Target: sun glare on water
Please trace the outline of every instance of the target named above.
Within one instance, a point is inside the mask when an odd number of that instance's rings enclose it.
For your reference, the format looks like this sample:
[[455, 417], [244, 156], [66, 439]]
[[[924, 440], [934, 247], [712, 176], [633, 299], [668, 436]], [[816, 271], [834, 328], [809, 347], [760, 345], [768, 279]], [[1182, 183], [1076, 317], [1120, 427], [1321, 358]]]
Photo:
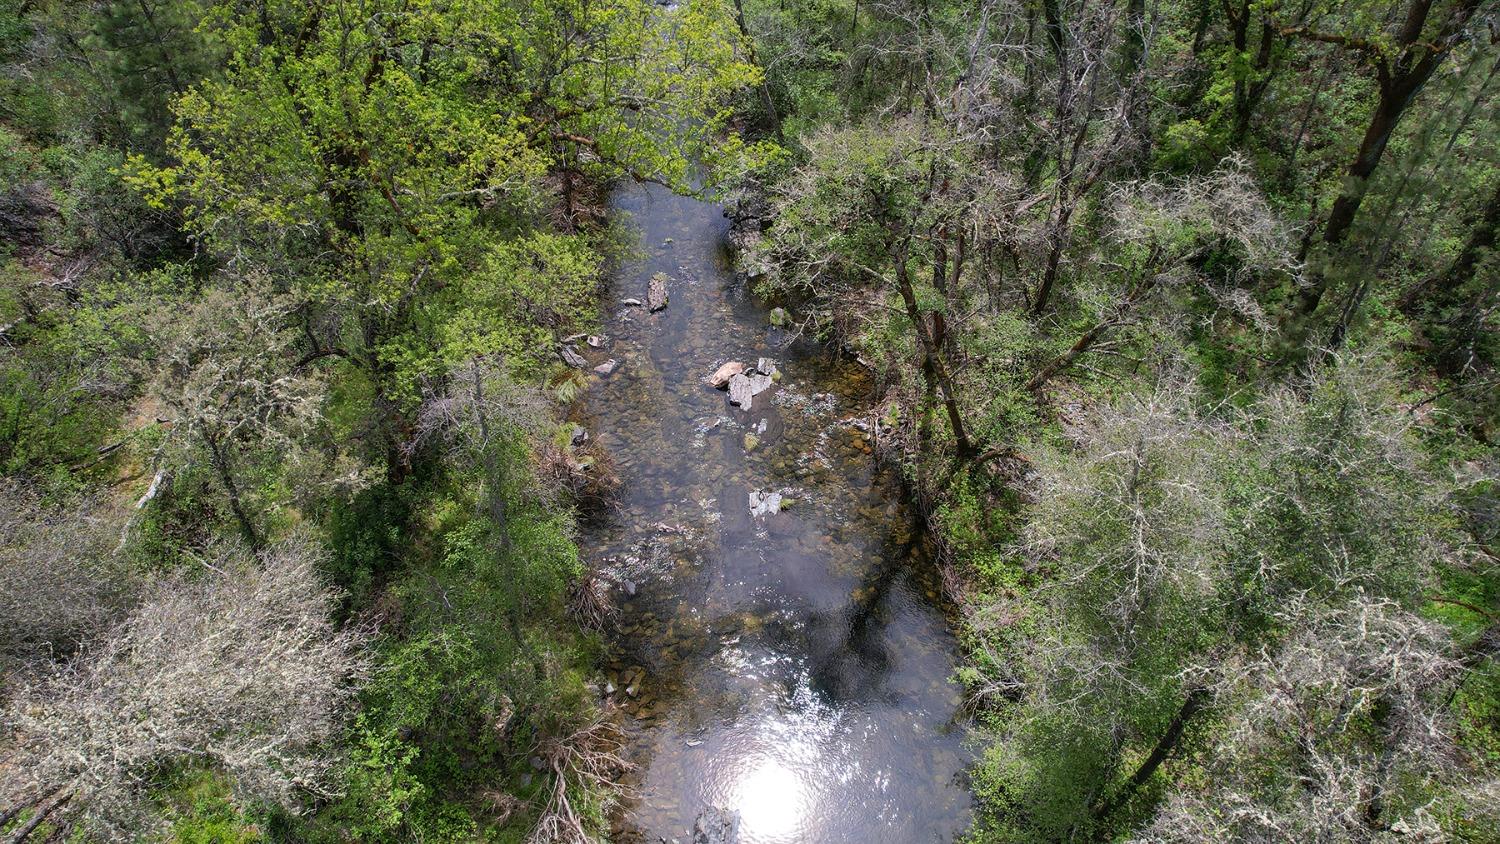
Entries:
[[737, 781], [735, 806], [740, 816], [741, 831], [752, 841], [778, 842], [784, 839], [791, 840], [801, 827], [807, 801], [805, 785], [796, 771], [772, 759], [765, 759]]

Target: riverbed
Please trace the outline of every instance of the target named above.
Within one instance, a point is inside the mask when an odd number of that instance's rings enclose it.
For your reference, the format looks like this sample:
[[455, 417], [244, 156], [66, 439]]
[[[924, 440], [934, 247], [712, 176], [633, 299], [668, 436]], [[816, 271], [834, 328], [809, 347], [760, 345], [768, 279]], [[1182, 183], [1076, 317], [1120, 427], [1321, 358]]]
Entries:
[[[694, 823], [710, 807], [737, 818], [741, 844], [950, 842], [966, 828], [971, 810], [959, 687], [951, 680], [959, 655], [915, 518], [903, 502], [899, 479], [878, 465], [865, 429], [873, 385], [862, 368], [770, 321], [733, 272], [724, 243], [729, 224], [719, 207], [647, 185], [620, 188], [614, 210], [638, 238], [639, 256], [615, 270], [606, 304], [603, 354], [620, 362], [584, 399], [579, 421], [613, 456], [624, 484], [616, 512], [583, 528], [585, 558], [603, 573], [619, 606], [604, 689], [624, 711], [634, 769], [623, 778], [628, 794], [611, 822], [615, 842], [692, 842]], [[747, 412], [704, 381], [724, 361], [760, 364], [780, 372], [774, 387], [754, 398]], [[656, 314], [622, 300], [647, 298], [648, 281], [665, 276], [670, 304]], [[751, 515], [751, 493], [783, 495], [780, 513]]]

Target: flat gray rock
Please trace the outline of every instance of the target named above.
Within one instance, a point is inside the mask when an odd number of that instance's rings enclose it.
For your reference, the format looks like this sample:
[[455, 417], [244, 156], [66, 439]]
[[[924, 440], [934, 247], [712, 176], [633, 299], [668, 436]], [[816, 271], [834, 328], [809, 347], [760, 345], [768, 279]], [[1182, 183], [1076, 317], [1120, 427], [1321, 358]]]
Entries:
[[770, 376], [762, 374], [735, 374], [728, 380], [729, 402], [747, 411], [752, 409], [754, 398], [772, 387], [774, 383]]
[[773, 491], [767, 492], [751, 491], [748, 496], [750, 512], [752, 517], [759, 517], [776, 514], [781, 510], [783, 498], [782, 493]]

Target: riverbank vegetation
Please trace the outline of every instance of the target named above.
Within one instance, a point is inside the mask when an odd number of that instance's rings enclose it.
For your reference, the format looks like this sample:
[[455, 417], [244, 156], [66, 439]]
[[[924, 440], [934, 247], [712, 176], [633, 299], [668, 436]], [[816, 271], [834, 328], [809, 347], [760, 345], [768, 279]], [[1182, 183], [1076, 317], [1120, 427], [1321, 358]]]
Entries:
[[613, 179], [650, 180], [689, 191], [704, 166], [739, 171], [765, 155], [725, 130], [734, 104], [760, 80], [728, 6], [694, 1], [669, 14], [646, 2], [154, 2], [3, 0], [0, 5], [0, 543], [0, 832], [7, 840], [576, 841], [600, 831], [618, 738], [588, 687], [599, 642], [587, 622], [598, 617], [573, 543], [575, 511], [608, 490], [607, 461], [574, 444], [564, 413], [588, 379], [559, 360], [559, 340], [593, 325], [602, 269], [616, 247], [602, 202]]
[[1500, 825], [1500, 582], [1496, 568], [1496, 344], [1499, 43], [1496, 5], [1472, 0], [1337, 3], [1185, 2], [746, 0], [741, 13], [766, 77], [751, 105], [760, 133], [784, 140], [790, 157], [745, 179], [740, 200], [744, 269], [803, 328], [842, 345], [882, 375], [877, 435], [927, 513], [972, 659], [962, 671], [985, 743], [973, 841], [1494, 840]]

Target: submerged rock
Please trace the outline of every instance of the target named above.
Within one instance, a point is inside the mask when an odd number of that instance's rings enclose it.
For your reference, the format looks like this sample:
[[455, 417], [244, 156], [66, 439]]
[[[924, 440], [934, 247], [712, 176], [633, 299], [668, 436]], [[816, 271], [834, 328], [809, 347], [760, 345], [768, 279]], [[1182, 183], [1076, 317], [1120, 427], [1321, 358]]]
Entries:
[[643, 306], [643, 302], [637, 298], [629, 297], [627, 298], [622, 298], [619, 302], [623, 305], [633, 307], [639, 307]]
[[669, 278], [663, 273], [656, 273], [650, 279], [648, 284], [647, 301], [649, 311], [654, 312], [665, 309], [668, 304], [667, 282]]
[[694, 824], [692, 844], [739, 844], [739, 816], [737, 812], [713, 807], [709, 807], [699, 814]]
[[707, 380], [710, 385], [718, 389], [727, 389], [730, 380], [733, 376], [743, 374], [746, 368], [744, 363], [737, 361], [730, 361], [723, 364], [710, 375]]
[[611, 358], [602, 363], [597, 366], [593, 367], [593, 371], [601, 376], [609, 376], [616, 370], [619, 365], [618, 360]]

